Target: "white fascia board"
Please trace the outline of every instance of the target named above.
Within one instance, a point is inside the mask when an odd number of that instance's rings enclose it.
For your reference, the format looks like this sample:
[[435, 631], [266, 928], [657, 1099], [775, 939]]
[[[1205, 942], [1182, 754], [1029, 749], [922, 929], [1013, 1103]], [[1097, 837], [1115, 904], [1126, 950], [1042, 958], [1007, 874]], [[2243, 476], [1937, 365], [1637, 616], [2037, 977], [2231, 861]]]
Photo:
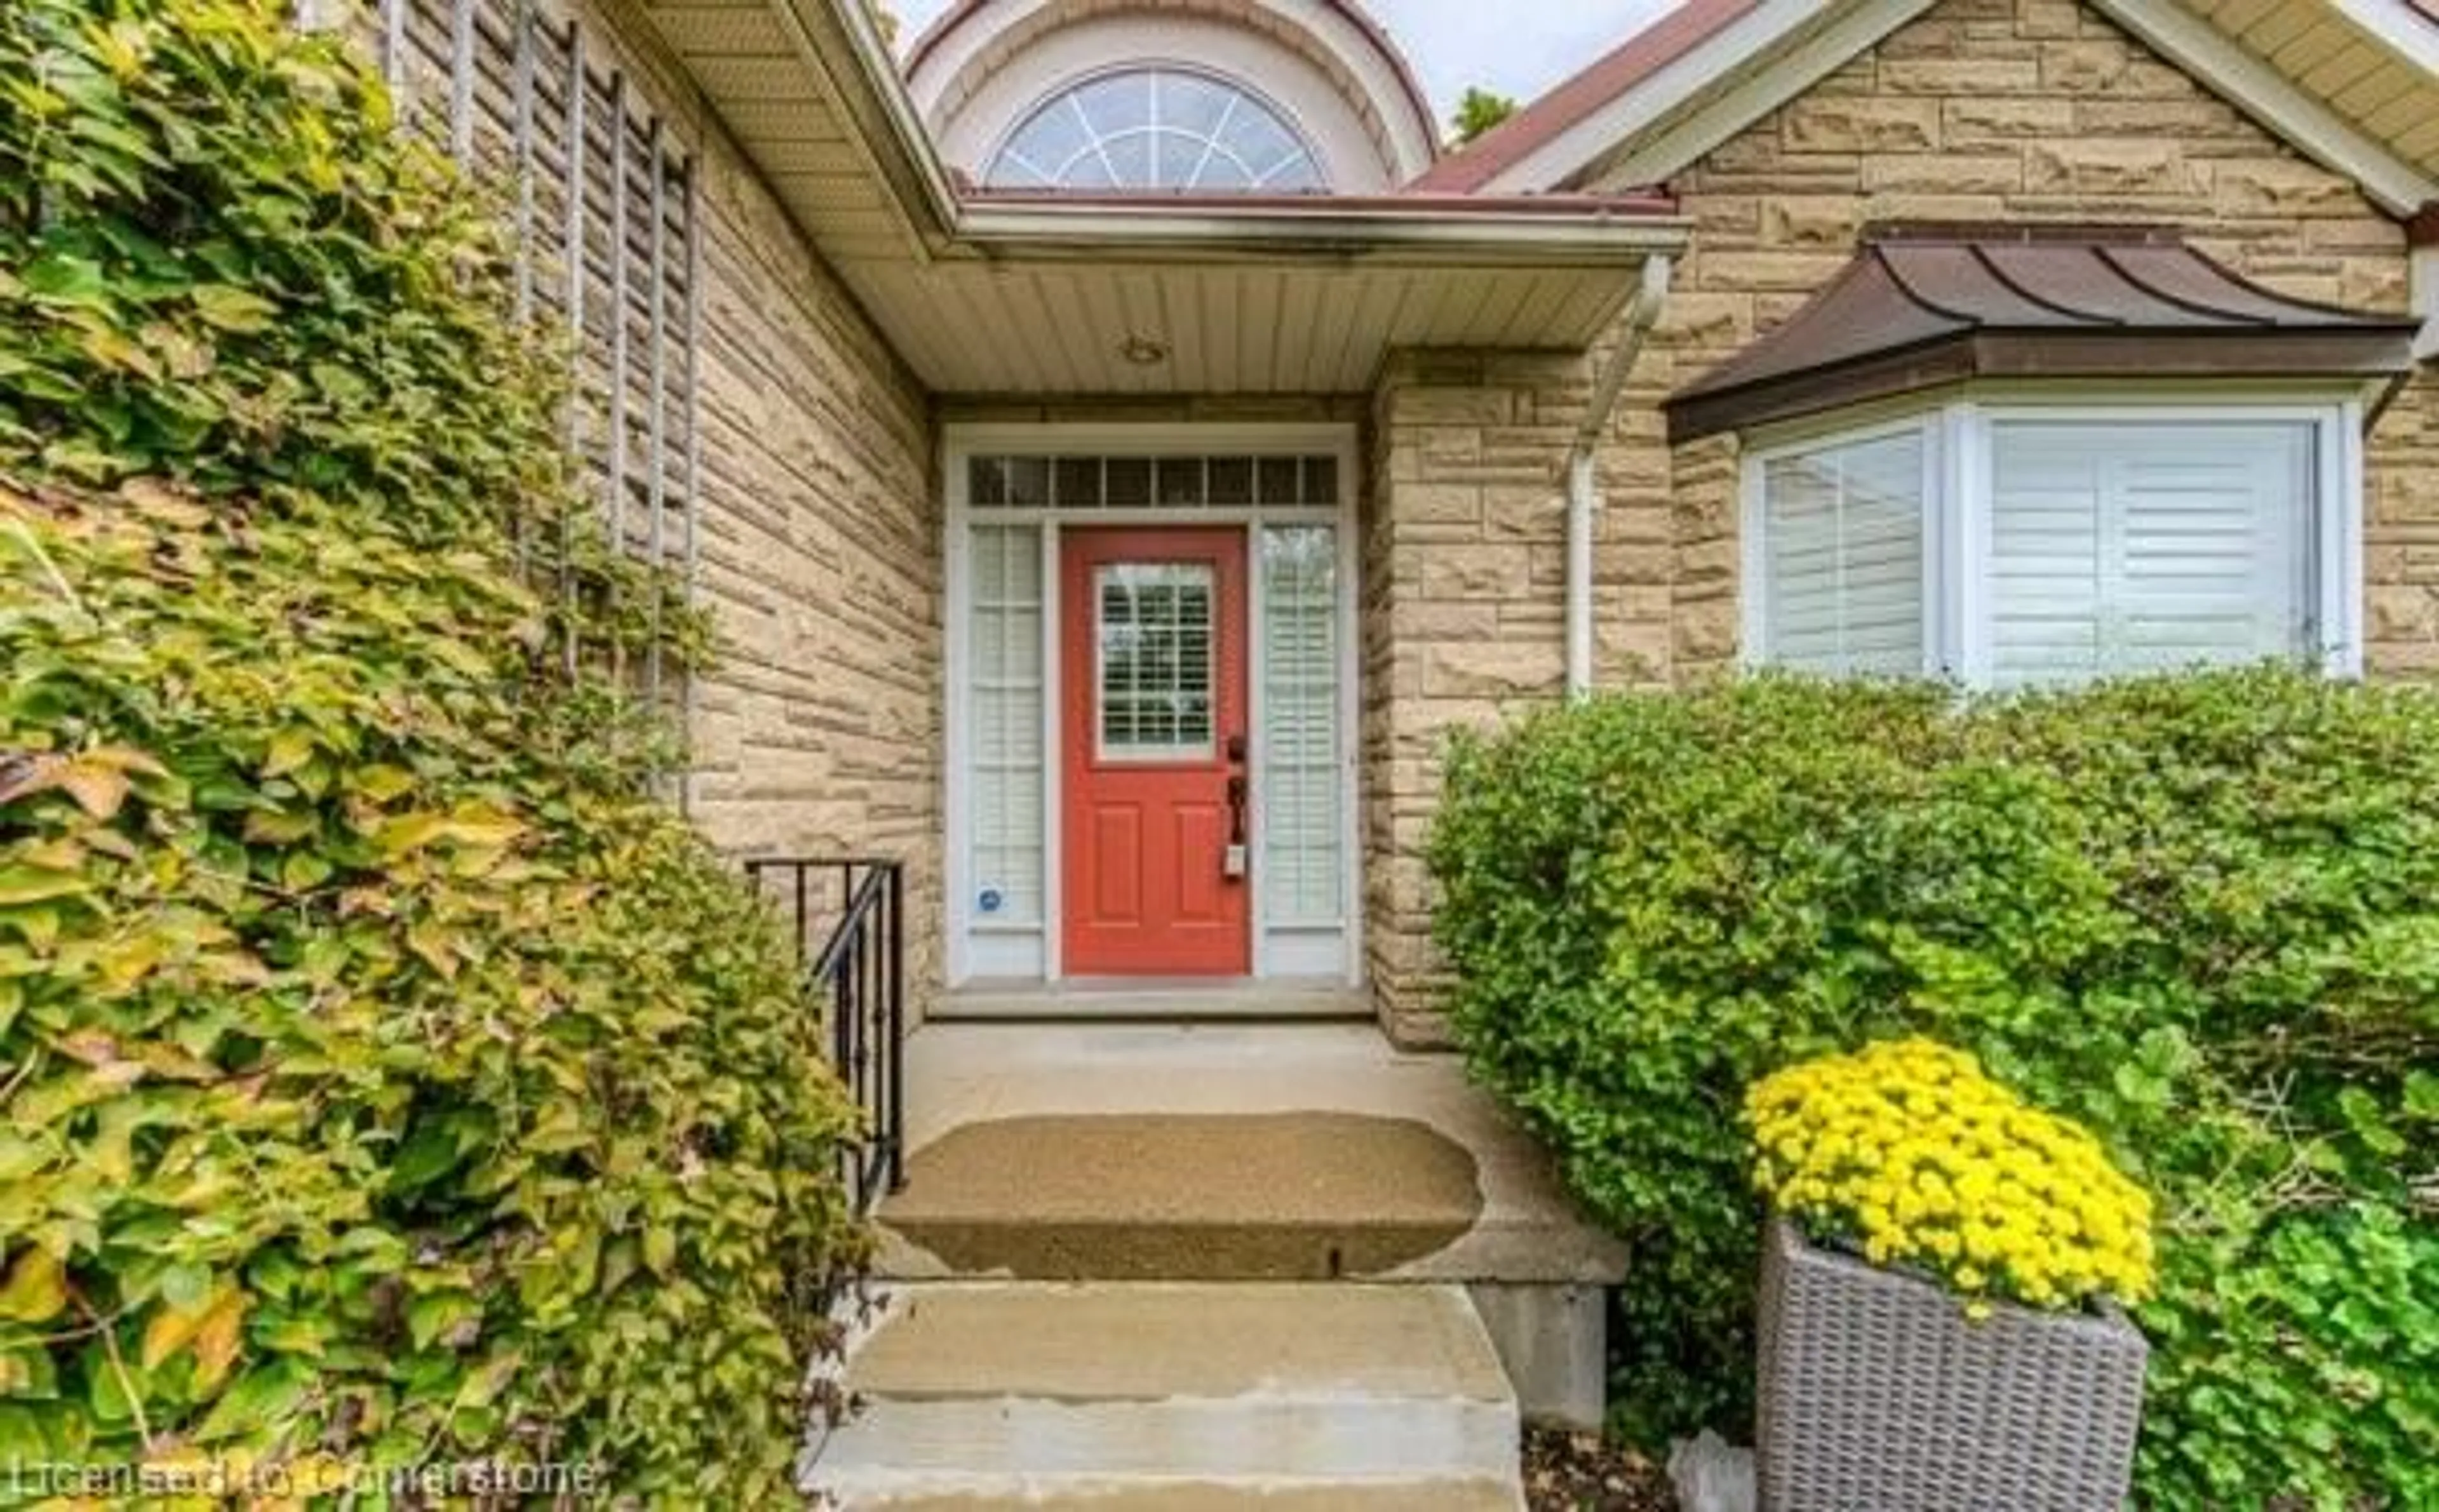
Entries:
[[[861, 137], [873, 164], [916, 225], [918, 242], [928, 242], [953, 230], [957, 202], [952, 183], [914, 104], [888, 44], [864, 0], [775, 0], [771, 9], [796, 45], [799, 55], [827, 77], [831, 98], [842, 107], [848, 133]], [[884, 132], [878, 135], [854, 109], [859, 98], [879, 114]]]
[[[1637, 134], [1665, 120], [1723, 79], [1743, 72], [1823, 13], [1822, 0], [1768, 0], [1501, 171], [1481, 187], [1484, 193], [1541, 192], [1558, 185], [1630, 142]], [[1830, 28], [1843, 34], [1877, 28], [1837, 62], [1843, 63], [1893, 27], [1931, 8], [1932, 0], [1870, 0]], [[1736, 94], [1775, 92], [1782, 80], [1776, 64], [1761, 70]], [[1820, 77], [1786, 80], [1780, 102]]]
[[1634, 184], [1663, 184], [1793, 99], [1931, 8], [1934, 0], [1878, 0], [1848, 9], [1764, 68], [1753, 69], [1715, 100], [1685, 113], [1682, 119], [1663, 125], [1647, 141], [1637, 142], [1607, 169], [1605, 176]]
[[2327, 0], [2332, 9], [2360, 31], [2401, 60], [2439, 78], [2439, 24], [2418, 15], [2402, 0]]
[[2315, 161], [2354, 180], [2380, 208], [2400, 219], [2439, 198], [2439, 184], [2337, 115], [2281, 70], [2248, 50], [2222, 30], [2169, 0], [2092, 0], [2096, 9]]
[[1690, 222], [1676, 217], [1520, 212], [1451, 214], [1426, 209], [1329, 207], [1324, 200], [1310, 209], [1264, 206], [1208, 213], [1148, 206], [967, 204], [956, 226], [960, 239], [989, 257], [1046, 259], [1149, 258], [1155, 259], [1298, 256], [1343, 261], [1481, 265], [1638, 265], [1652, 253], [1676, 253], [1689, 241]]
[[2424, 362], [2439, 362], [2439, 246], [2413, 248], [2410, 255], [2410, 283], [2412, 312], [2424, 322], [2414, 343], [2413, 355]]

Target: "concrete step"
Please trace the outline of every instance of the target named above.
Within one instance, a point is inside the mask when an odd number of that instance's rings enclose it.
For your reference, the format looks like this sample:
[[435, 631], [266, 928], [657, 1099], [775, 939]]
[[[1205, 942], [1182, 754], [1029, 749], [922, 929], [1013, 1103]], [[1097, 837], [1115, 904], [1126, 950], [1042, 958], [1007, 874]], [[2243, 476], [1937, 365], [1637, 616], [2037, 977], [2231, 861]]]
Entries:
[[879, 1274], [903, 1280], [1300, 1282], [1343, 1279], [1579, 1286], [1612, 1286], [1627, 1269], [1626, 1247], [1582, 1216], [1565, 1195], [1547, 1152], [1508, 1120], [1451, 1057], [1398, 1055], [1369, 1025], [1130, 1026], [931, 1024], [908, 1041], [909, 1182], [881, 1205]]
[[807, 1447], [804, 1484], [846, 1507], [931, 1508], [1042, 1504], [1087, 1507], [1469, 1508], [1518, 1507], [1519, 1410], [1485, 1328], [1462, 1288], [1435, 1286], [962, 1283], [906, 1285], [847, 1364], [847, 1388], [860, 1408], [848, 1422]]

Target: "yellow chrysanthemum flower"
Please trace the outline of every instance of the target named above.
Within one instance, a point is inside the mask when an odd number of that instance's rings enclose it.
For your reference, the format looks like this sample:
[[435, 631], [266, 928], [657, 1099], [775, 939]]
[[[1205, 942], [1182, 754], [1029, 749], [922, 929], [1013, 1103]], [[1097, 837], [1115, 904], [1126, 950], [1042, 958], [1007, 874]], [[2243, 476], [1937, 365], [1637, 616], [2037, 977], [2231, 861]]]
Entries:
[[1993, 1296], [2045, 1307], [2076, 1307], [2105, 1293], [2130, 1304], [2148, 1295], [2153, 1284], [2150, 1197], [2110, 1165], [2098, 1141], [2084, 1130], [2029, 1106], [1985, 1076], [1970, 1054], [1916, 1038], [1788, 1068], [1749, 1090], [1745, 1116], [1757, 1147], [1754, 1183], [1777, 1206], [1858, 1245], [1874, 1263], [1911, 1266], [1934, 1275], [1968, 1298], [1968, 1315], [1984, 1316]]

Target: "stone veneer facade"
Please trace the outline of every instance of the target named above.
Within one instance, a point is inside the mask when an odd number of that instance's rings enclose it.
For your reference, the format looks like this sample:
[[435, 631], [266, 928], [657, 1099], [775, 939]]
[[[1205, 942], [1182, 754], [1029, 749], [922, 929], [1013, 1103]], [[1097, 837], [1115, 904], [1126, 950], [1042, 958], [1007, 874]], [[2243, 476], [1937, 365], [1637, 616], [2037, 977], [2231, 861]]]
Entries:
[[[1659, 405], [1665, 396], [1783, 320], [1846, 263], [1866, 222], [1891, 220], [2152, 222], [2186, 226], [2193, 244], [2260, 283], [2294, 295], [2401, 312], [2410, 298], [2406, 232], [2340, 176], [2310, 163], [2076, 0], [1948, 0], [1715, 151], [1671, 184], [1697, 228], [1661, 323], [1638, 361], [1598, 458], [1606, 504], [1595, 544], [1597, 679], [1603, 686], [1676, 684], [1732, 666], [1737, 641], [1737, 442], [1729, 436], [1669, 448]], [[1563, 676], [1563, 460], [1600, 360], [1418, 352], [1393, 361], [1376, 393], [1365, 529], [1363, 760], [1370, 969], [1383, 1020], [1401, 1042], [1438, 1041], [1441, 977], [1429, 939], [1430, 886], [1421, 858], [1447, 733], [1558, 693]], [[2367, 663], [2376, 675], [2439, 676], [2439, 378], [2427, 367], [2379, 418], [2366, 454]]]
[[578, 0], [596, 46], [608, 44], [702, 168], [703, 286], [700, 358], [702, 442], [700, 601], [715, 614], [722, 647], [718, 667], [696, 682], [688, 721], [696, 764], [685, 794], [688, 813], [716, 845], [735, 856], [887, 857], [908, 864], [910, 1005], [919, 1013], [942, 980], [942, 592], [933, 419], [927, 394], [797, 229], [639, 15], [620, 0]]

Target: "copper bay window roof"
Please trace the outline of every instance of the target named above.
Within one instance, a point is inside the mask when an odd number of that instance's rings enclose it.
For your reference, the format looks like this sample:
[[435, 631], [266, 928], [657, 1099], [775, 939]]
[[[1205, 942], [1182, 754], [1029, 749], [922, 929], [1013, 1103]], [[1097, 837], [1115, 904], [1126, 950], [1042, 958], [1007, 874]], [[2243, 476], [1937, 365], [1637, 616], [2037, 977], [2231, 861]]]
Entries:
[[1892, 226], [1873, 228], [1848, 267], [1782, 325], [1668, 400], [1669, 437], [1679, 441], [1975, 379], [2315, 378], [2399, 376], [2410, 370], [2416, 322], [2404, 316], [2349, 311], [2276, 294], [2246, 281], [2165, 231], [2135, 227], [2003, 227]]

